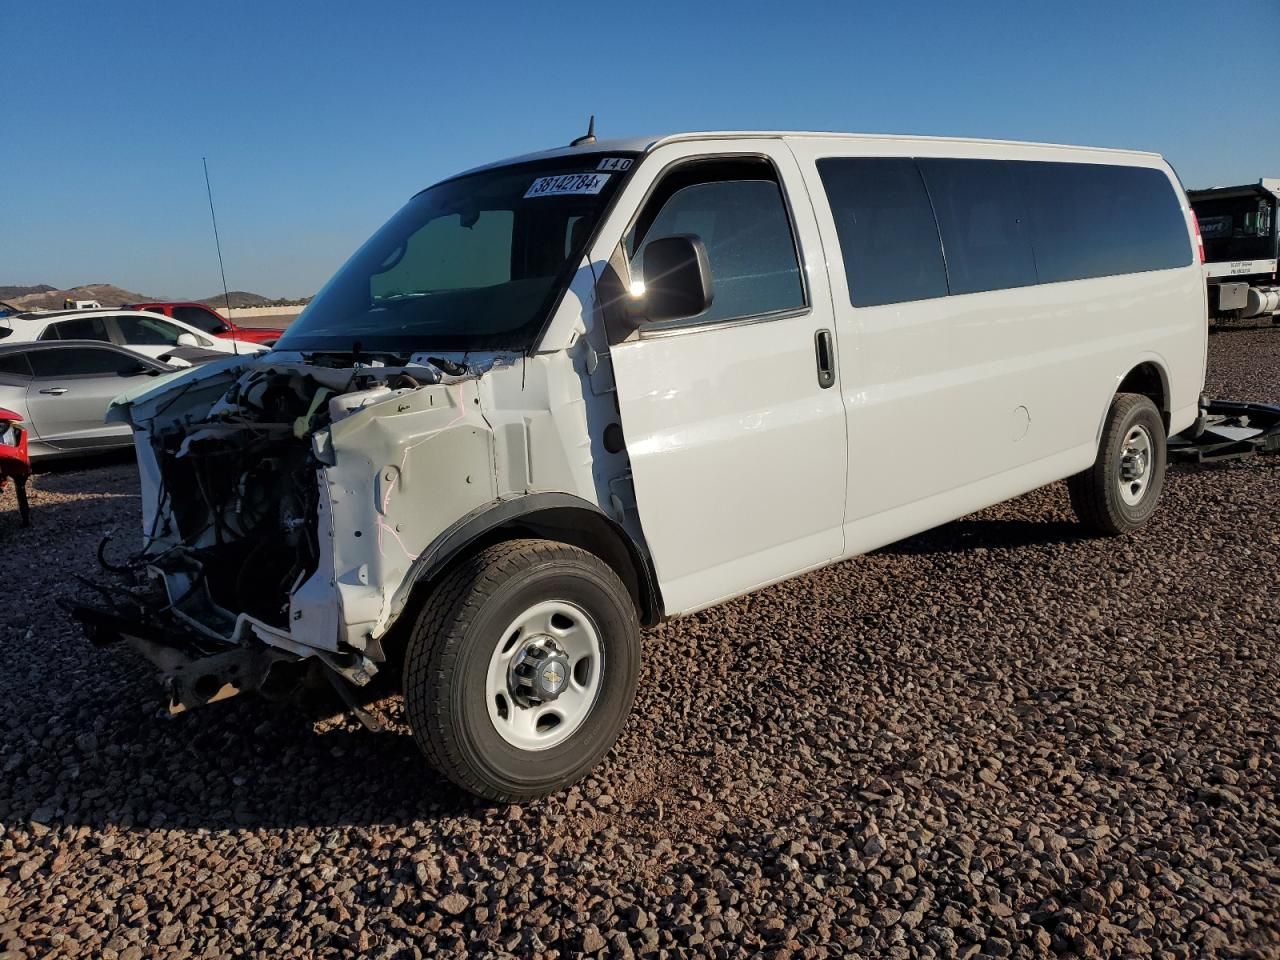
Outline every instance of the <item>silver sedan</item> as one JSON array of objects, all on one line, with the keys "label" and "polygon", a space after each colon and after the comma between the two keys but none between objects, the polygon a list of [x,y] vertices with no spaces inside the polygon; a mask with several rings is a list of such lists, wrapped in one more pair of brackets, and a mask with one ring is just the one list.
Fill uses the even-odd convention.
[{"label": "silver sedan", "polygon": [[32,459],[103,451],[126,446],[132,442],[131,428],[127,424],[103,422],[108,406],[115,397],[136,386],[189,365],[170,365],[112,344],[95,341],[54,341],[31,343],[0,344],[0,405],[22,415],[28,432],[29,453]]}]

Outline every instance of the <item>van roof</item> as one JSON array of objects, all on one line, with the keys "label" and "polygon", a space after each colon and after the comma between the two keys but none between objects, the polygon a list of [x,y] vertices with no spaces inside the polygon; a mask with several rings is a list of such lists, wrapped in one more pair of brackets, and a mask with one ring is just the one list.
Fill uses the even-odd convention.
[{"label": "van roof", "polygon": [[1010,140],[910,135],[800,131],[691,131],[658,136],[622,138],[596,141],[575,146],[564,146],[513,157],[479,166],[457,175],[460,176],[491,168],[518,163],[584,154],[594,154],[614,152],[633,153],[646,153],[666,144],[692,140],[721,139],[817,139],[870,142],[887,140],[937,144],[957,144],[1029,147],[1111,154],[1124,157],[1161,158],[1160,154],[1148,151]]}]

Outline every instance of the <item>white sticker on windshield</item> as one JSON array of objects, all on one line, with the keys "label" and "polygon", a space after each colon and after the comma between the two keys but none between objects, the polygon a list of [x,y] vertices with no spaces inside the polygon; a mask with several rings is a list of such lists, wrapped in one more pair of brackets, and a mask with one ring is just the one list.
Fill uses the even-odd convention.
[{"label": "white sticker on windshield", "polygon": [[610,174],[605,173],[575,173],[537,178],[527,190],[523,197],[530,198],[559,195],[591,195],[598,194],[608,182]]},{"label": "white sticker on windshield", "polygon": [[632,160],[628,158],[607,157],[601,159],[598,164],[597,170],[606,171],[616,171],[623,172],[628,170],[632,164]]}]

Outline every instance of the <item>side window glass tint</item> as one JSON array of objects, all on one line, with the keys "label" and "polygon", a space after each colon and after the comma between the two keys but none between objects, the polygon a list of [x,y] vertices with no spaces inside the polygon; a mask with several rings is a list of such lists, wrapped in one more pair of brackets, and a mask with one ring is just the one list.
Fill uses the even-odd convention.
[{"label": "side window glass tint", "polygon": [[82,317],[58,322],[50,325],[41,335],[40,340],[96,340],[109,343],[110,339],[104,320],[100,317]]},{"label": "side window glass tint", "polygon": [[25,353],[11,353],[0,356],[0,376],[12,378],[31,378],[32,372]]},{"label": "side window glass tint", "polygon": [[1008,161],[971,159],[921,159],[917,161],[931,199],[941,237],[950,294],[956,295],[1034,285],[1037,281],[1035,261],[1017,181]]},{"label": "side window glass tint", "polygon": [[830,158],[819,160],[817,165],[836,225],[852,305],[864,307],[942,297],[948,293],[942,248],[928,195],[916,163],[908,158]]},{"label": "side window glass tint", "polygon": [[1029,216],[1040,282],[1065,281],[1187,266],[1191,261],[1190,238],[1177,196],[1168,177],[1159,169],[1091,164],[1028,162],[1017,164]]},{"label": "side window glass tint", "polygon": [[173,312],[174,318],[207,333],[217,333],[226,327],[220,319],[208,311],[193,307],[174,307]]},{"label": "side window glass tint", "polygon": [[137,369],[140,361],[113,350],[94,348],[72,349],[70,348],[33,350],[28,354],[34,374],[37,378],[49,378],[82,375],[127,374]]},{"label": "side window glass tint", "polygon": [[116,320],[125,343],[133,345],[154,345],[159,346],[176,345],[179,334],[185,331],[158,318],[131,316],[118,316]]},{"label": "side window glass tint", "polygon": [[632,278],[643,277],[644,244],[670,235],[691,234],[700,237],[707,251],[713,294],[712,306],[696,320],[702,322],[743,318],[803,307],[805,303],[794,239],[780,187],[774,180],[744,179],[693,183],[674,192],[652,219],[642,237],[627,237]]}]

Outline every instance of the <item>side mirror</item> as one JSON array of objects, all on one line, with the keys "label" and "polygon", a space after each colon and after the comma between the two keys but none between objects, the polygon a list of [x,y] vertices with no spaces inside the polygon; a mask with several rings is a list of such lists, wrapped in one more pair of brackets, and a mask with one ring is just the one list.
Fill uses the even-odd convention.
[{"label": "side mirror", "polygon": [[178,335],[176,342],[178,346],[187,347],[195,347],[199,346],[199,342],[193,334],[187,332],[183,332]]},{"label": "side mirror", "polygon": [[698,236],[685,234],[658,238],[645,244],[643,260],[643,311],[646,321],[653,322],[691,318],[703,313],[711,306],[713,294],[708,260],[704,244]]}]

